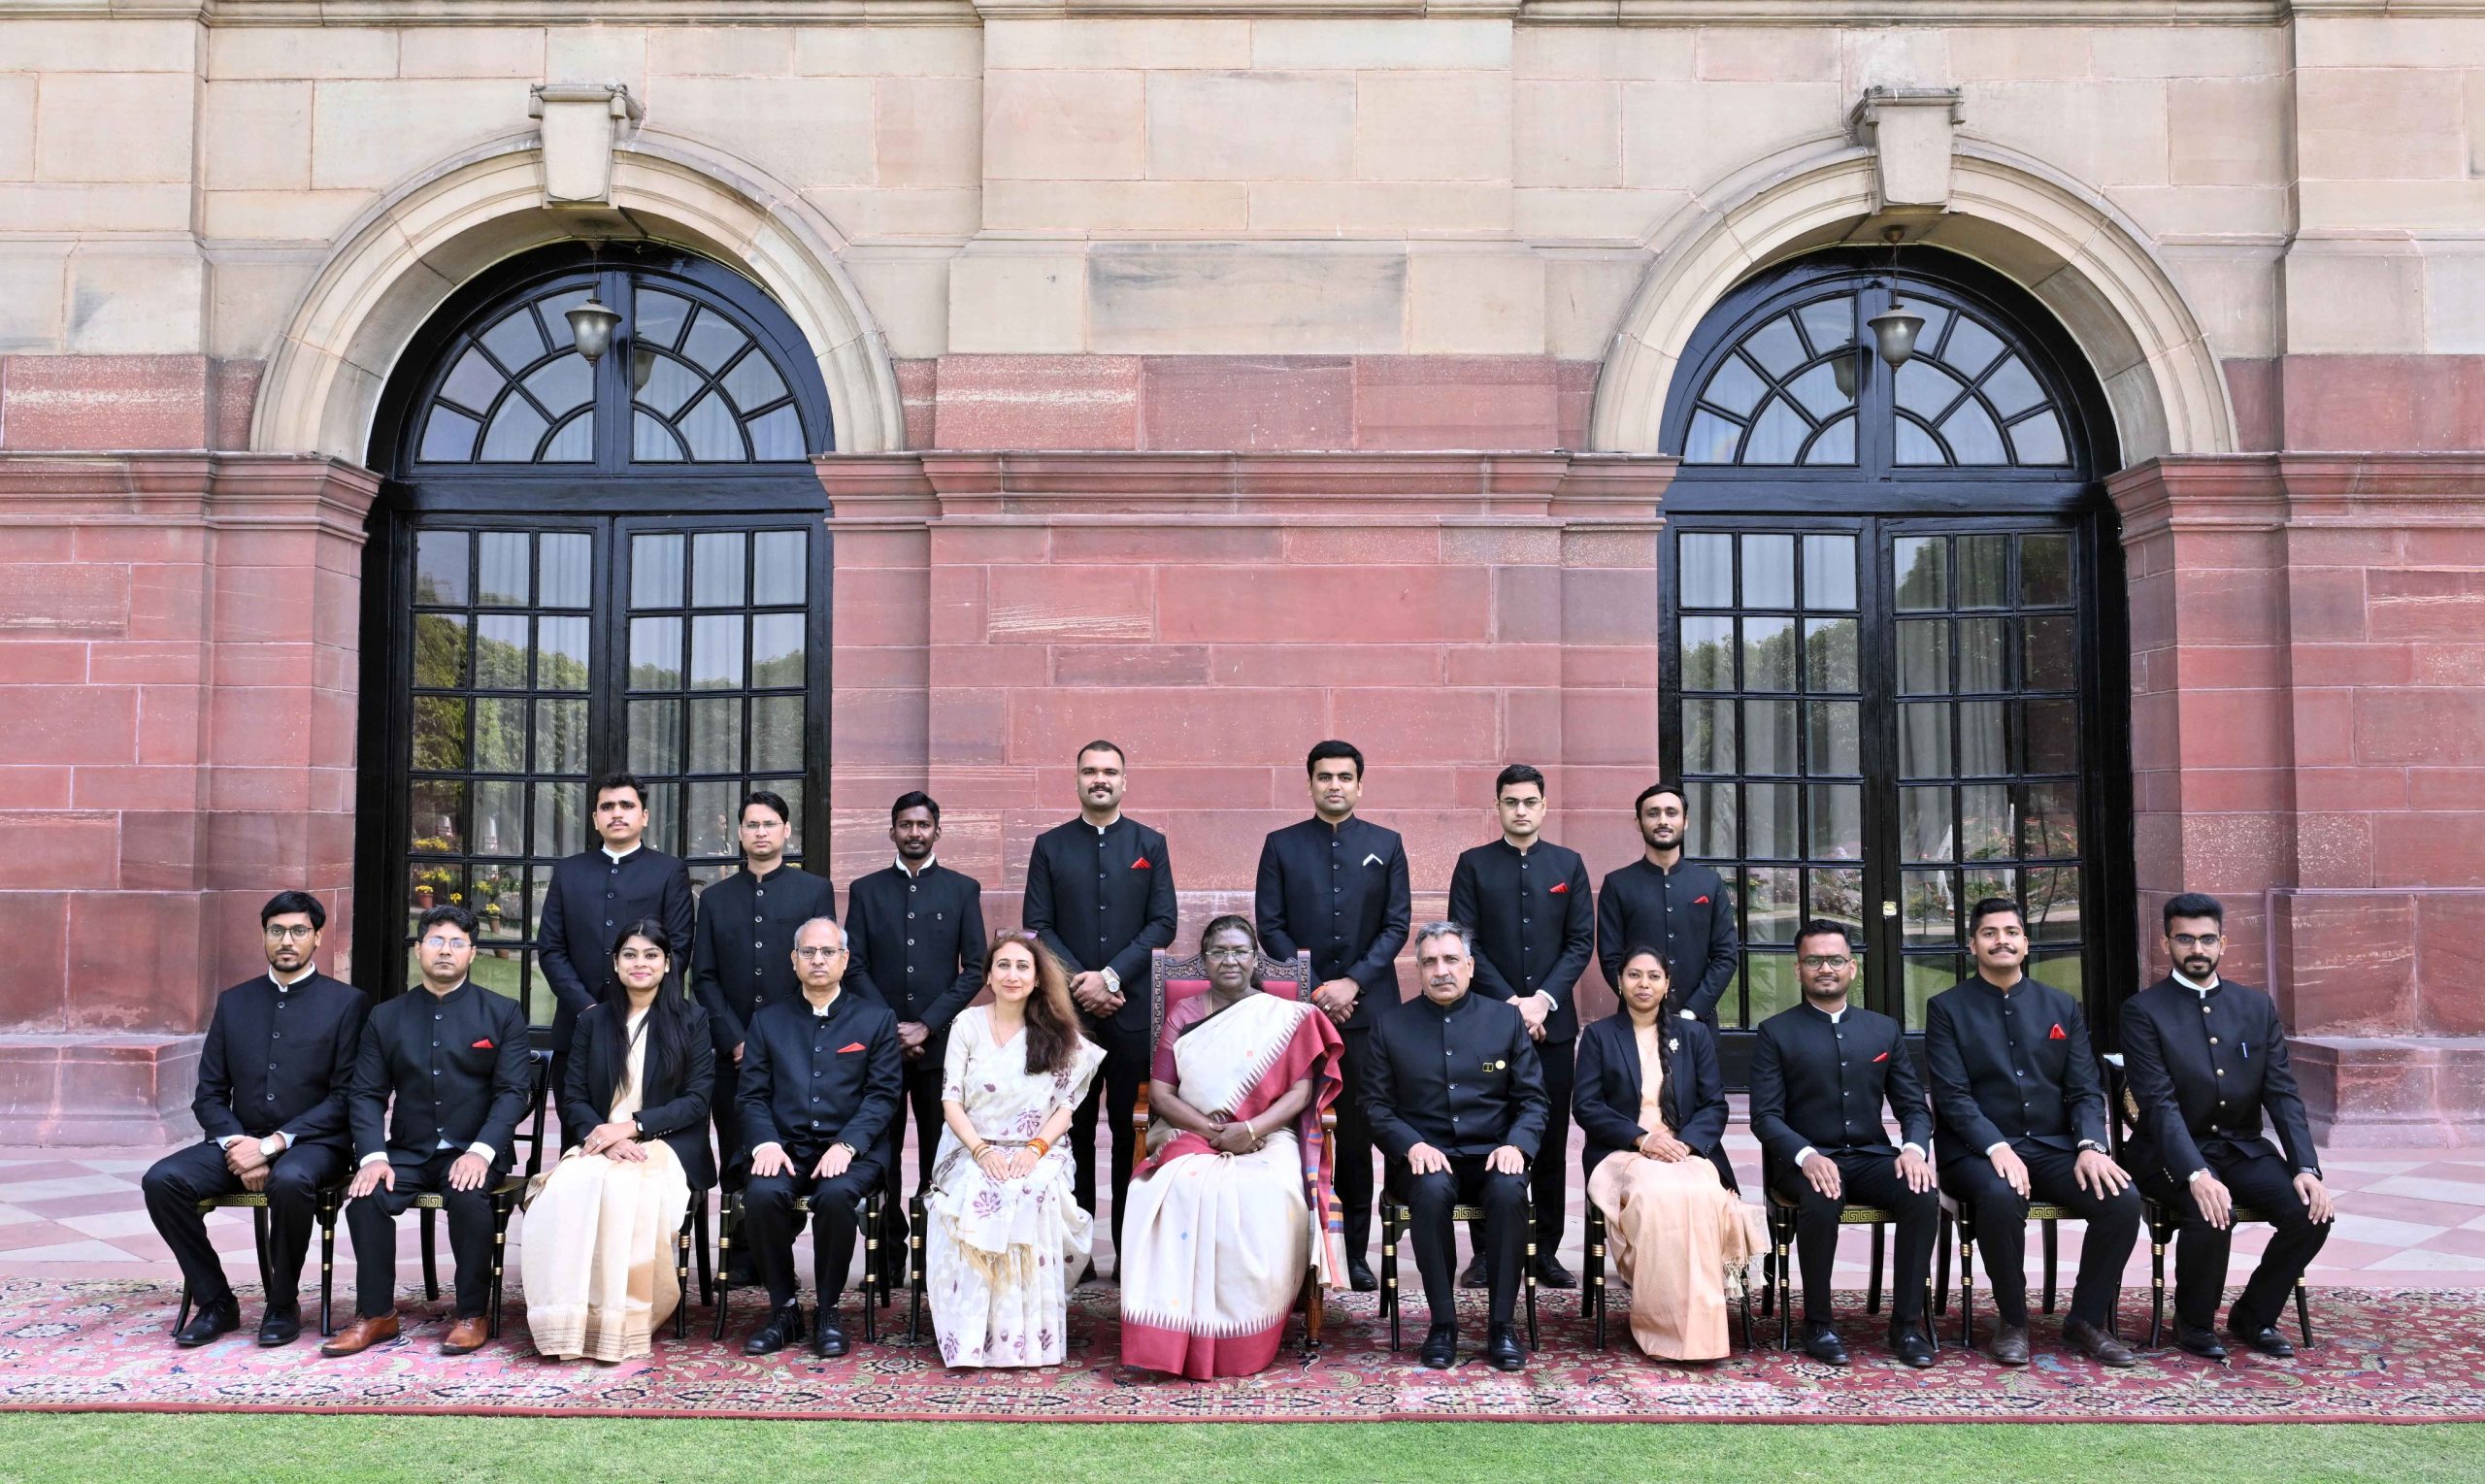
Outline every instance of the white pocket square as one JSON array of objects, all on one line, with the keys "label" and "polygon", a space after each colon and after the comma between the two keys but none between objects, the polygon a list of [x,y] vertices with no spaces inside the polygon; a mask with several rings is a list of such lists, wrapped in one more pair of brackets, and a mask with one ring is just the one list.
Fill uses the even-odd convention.
[{"label": "white pocket square", "polygon": [[1381,859],[1375,854],[1368,853],[1363,863],[1368,866],[1382,864]]}]

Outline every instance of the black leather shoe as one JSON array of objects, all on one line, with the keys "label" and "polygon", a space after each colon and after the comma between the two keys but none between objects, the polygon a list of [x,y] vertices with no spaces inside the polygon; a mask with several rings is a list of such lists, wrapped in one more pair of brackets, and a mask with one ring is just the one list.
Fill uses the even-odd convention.
[{"label": "black leather shoe", "polygon": [[182,1348],[193,1348],[205,1345],[241,1327],[237,1301],[229,1296],[222,1300],[199,1304],[188,1322],[175,1334],[175,1342]]},{"label": "black leather shoe", "polygon": [[1576,1288],[1578,1279],[1552,1256],[1546,1255],[1539,1259],[1536,1271],[1538,1283],[1543,1287],[1568,1290]]},{"label": "black leather shoe", "polygon": [[2178,1323],[2175,1328],[2175,1342],[2181,1350],[2209,1360],[2221,1362],[2226,1361],[2230,1353],[2213,1329],[2193,1327]]},{"label": "black leather shoe", "polygon": [[845,1356],[850,1348],[848,1341],[831,1316],[823,1314],[814,1326],[811,1341],[812,1351],[817,1358],[830,1359]]},{"label": "black leather shoe", "polygon": [[2073,1319],[2068,1321],[2064,1328],[2064,1339],[2077,1351],[2104,1366],[2119,1369],[2135,1366],[2137,1357],[2130,1347],[2112,1336],[2084,1321]]},{"label": "black leather shoe", "polygon": [[1470,1263],[1461,1273],[1460,1287],[1465,1290],[1481,1291],[1488,1289],[1489,1283],[1484,1255],[1479,1252],[1473,1255]]},{"label": "black leather shoe", "polygon": [[1489,1331],[1485,1350],[1486,1359],[1494,1369],[1505,1371],[1516,1371],[1524,1369],[1526,1362],[1525,1352],[1516,1335],[1514,1325],[1493,1325]]},{"label": "black leather shoe", "polygon": [[1348,1257],[1346,1268],[1350,1289],[1357,1292],[1376,1291],[1380,1285],[1372,1269],[1364,1259],[1359,1257]]},{"label": "black leather shoe", "polygon": [[2293,1358],[2297,1352],[2295,1346],[2282,1332],[2271,1326],[2263,1326],[2255,1330],[2247,1330],[2231,1324],[2228,1333],[2235,1338],[2267,1356],[2282,1359]]},{"label": "black leather shoe", "polygon": [[802,1334],[800,1306],[790,1304],[771,1313],[767,1321],[746,1340],[744,1351],[746,1356],[764,1356],[779,1352]]},{"label": "black leather shoe", "polygon": [[1936,1353],[1928,1337],[1922,1331],[1912,1328],[1894,1328],[1889,1334],[1889,1343],[1894,1356],[1903,1364],[1914,1369],[1929,1369],[1936,1364]]},{"label": "black leather shoe", "polygon": [[1428,1369],[1448,1369],[1454,1365],[1456,1356],[1456,1333],[1454,1325],[1438,1323],[1431,1326],[1420,1351],[1421,1364]]},{"label": "black leather shoe", "polygon": [[2030,1363],[2030,1345],[2027,1326],[2022,1324],[2015,1326],[2003,1326],[1998,1329],[1989,1346],[1989,1353],[1996,1362],[2007,1366],[2024,1366]]},{"label": "black leather shoe", "polygon": [[271,1306],[264,1314],[257,1333],[257,1342],[259,1346],[274,1348],[291,1343],[299,1337],[301,1331],[298,1303],[280,1306]]},{"label": "black leather shoe", "polygon": [[1804,1344],[1805,1353],[1812,1359],[1831,1366],[1843,1367],[1850,1365],[1850,1357],[1839,1336],[1831,1325],[1807,1325]]}]

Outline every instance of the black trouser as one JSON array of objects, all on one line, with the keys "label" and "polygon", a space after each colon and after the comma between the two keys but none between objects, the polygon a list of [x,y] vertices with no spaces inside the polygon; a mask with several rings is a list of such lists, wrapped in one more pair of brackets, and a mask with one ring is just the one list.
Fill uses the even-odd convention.
[{"label": "black trouser", "polygon": [[882,1186],[888,1244],[882,1258],[896,1276],[905,1276],[910,1226],[904,1196],[903,1152],[908,1112],[911,1109],[917,1142],[915,1187],[918,1194],[928,1186],[944,1124],[942,1099],[945,1055],[945,1038],[934,1038],[921,1058],[903,1062],[903,1095],[884,1142]]},{"label": "black trouser", "polygon": [[[201,1305],[230,1301],[234,1296],[207,1234],[199,1200],[242,1193],[242,1178],[232,1173],[218,1145],[210,1141],[175,1151],[152,1166],[141,1180],[147,1206],[156,1230],[172,1249],[195,1302]],[[299,1279],[313,1227],[318,1191],[339,1182],[348,1165],[343,1152],[329,1145],[289,1146],[270,1164],[267,1187],[269,1235],[266,1303],[271,1312],[297,1308]]]},{"label": "black trouser", "polygon": [[[2232,1327],[2248,1334],[2275,1324],[2306,1268],[2327,1240],[2332,1226],[2314,1223],[2293,1186],[2294,1171],[2283,1158],[2266,1151],[2238,1158],[2229,1153],[2203,1151],[2214,1175],[2228,1187],[2236,1206],[2247,1206],[2272,1222],[2274,1231],[2254,1272],[2229,1314]],[[2179,1324],[2201,1331],[2213,1328],[2228,1270],[2233,1226],[2218,1231],[2200,1216],[2188,1184],[2160,1171],[2148,1181],[2149,1195],[2179,1217],[2175,1270],[2175,1311]]]},{"label": "black trouser", "polygon": [[[1572,1118],[1575,1040],[1537,1042],[1549,1107],[1541,1150],[1568,1151]],[[1552,1262],[1560,1247],[1566,1224],[1568,1160],[1566,1156],[1535,1161],[1531,1172],[1531,1187],[1537,1223],[1537,1248],[1540,1262]],[[1470,1223],[1471,1249],[1479,1254],[1485,1250],[1479,1223]]]},{"label": "black trouser", "polygon": [[1823,1326],[1833,1321],[1832,1276],[1840,1232],[1840,1217],[1849,1203],[1881,1208],[1896,1216],[1894,1264],[1889,1272],[1892,1328],[1921,1327],[1932,1254],[1939,1224],[1939,1203],[1937,1191],[1913,1192],[1896,1170],[1895,1156],[1881,1153],[1827,1153],[1840,1173],[1842,1198],[1822,1197],[1797,1167],[1782,1168],[1775,1188],[1796,1202],[1797,1246],[1805,1292],[1805,1322]]},{"label": "black trouser", "polygon": [[1495,1326],[1510,1324],[1527,1244],[1528,1173],[1507,1174],[1487,1170],[1485,1156],[1451,1156],[1448,1171],[1420,1175],[1393,1161],[1392,1182],[1409,1209],[1409,1234],[1434,1325],[1453,1324],[1456,1316],[1453,1206],[1464,1203],[1483,1208],[1483,1245],[1489,1288],[1489,1320]]},{"label": "black trouser", "polygon": [[824,1315],[834,1310],[841,1298],[851,1261],[862,1204],[883,1177],[878,1159],[859,1153],[841,1175],[823,1180],[812,1175],[826,1149],[786,1148],[794,1171],[777,1175],[751,1175],[744,1187],[742,1232],[755,1259],[775,1311],[795,1303],[798,1293],[792,1244],[795,1228],[794,1200],[810,1197],[818,1309]]},{"label": "black trouser", "polygon": [[1370,1027],[1349,1027],[1342,1030],[1343,1050],[1341,1060],[1341,1090],[1332,1107],[1336,1115],[1333,1185],[1342,1212],[1342,1248],[1349,1263],[1365,1263],[1370,1249],[1375,1192],[1374,1168],[1375,1146],[1364,1102],[1364,1090],[1372,1044]]},{"label": "black trouser", "polygon": [[[742,1189],[747,1175],[748,1152],[743,1146],[742,1120],[738,1104],[739,1066],[734,1059],[732,1046],[726,1045],[714,1049],[714,1072],[711,1094],[711,1115],[715,1134],[720,1189],[728,1193]],[[563,1148],[571,1147],[565,1139]]]},{"label": "black trouser", "polygon": [[492,1191],[509,1170],[507,1154],[494,1161],[481,1187],[458,1192],[448,1187],[448,1171],[465,1150],[443,1150],[418,1164],[393,1161],[394,1186],[348,1203],[345,1212],[355,1255],[358,1316],[377,1319],[394,1314],[396,1305],[396,1220],[421,1193],[442,1194],[454,1266],[455,1316],[461,1319],[483,1316],[489,1304],[494,1221]]},{"label": "black trouser", "polygon": [[[2124,1267],[2137,1239],[2143,1208],[2137,1188],[2128,1185],[2112,1198],[2101,1200],[2080,1188],[2073,1175],[2077,1153],[2023,1142],[2013,1146],[2028,1169],[2033,1199],[2063,1206],[2084,1222],[2080,1262],[2068,1317],[2105,1330],[2119,1294]],[[1943,1172],[1943,1183],[1956,1199],[1972,1207],[1971,1222],[2000,1320],[2005,1326],[2026,1325],[2025,1231],[2029,1202],[2020,1198],[1981,1155],[1954,1161]]]},{"label": "black trouser", "polygon": [[1074,1200],[1092,1216],[1099,1213],[1096,1183],[1095,1136],[1100,1113],[1106,1121],[1110,1143],[1112,1206],[1110,1228],[1118,1267],[1124,1204],[1134,1162],[1136,1136],[1133,1120],[1140,1087],[1149,1080],[1152,1059],[1147,1031],[1083,1017],[1085,1036],[1105,1049],[1106,1055],[1085,1098],[1075,1109],[1068,1132],[1074,1166]]}]

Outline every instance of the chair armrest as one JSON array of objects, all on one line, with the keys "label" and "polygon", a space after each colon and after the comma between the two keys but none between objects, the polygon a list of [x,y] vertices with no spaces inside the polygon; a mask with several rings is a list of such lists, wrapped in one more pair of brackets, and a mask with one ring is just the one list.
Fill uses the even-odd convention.
[{"label": "chair armrest", "polygon": [[1134,1105],[1133,1119],[1134,1127],[1144,1130],[1150,1121],[1150,1097],[1153,1080],[1140,1083]]}]

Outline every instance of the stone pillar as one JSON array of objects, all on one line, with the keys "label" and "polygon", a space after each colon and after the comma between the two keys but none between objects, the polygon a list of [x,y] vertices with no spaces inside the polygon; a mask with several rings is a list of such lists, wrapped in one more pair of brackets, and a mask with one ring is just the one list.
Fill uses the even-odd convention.
[{"label": "stone pillar", "polygon": [[2295,1063],[2319,1132],[2348,1143],[2467,1143],[2485,1123],[2485,992],[2478,975],[2485,917],[2485,455],[2283,454],[2155,460],[2108,482],[2122,515],[2131,580],[2137,874],[2143,979],[2165,971],[2157,925],[2165,897],[2183,888],[2211,891],[2229,904],[2230,971],[2270,984],[2295,1037]]},{"label": "stone pillar", "polygon": [[330,908],[322,965],[342,973],[348,966],[360,548],[376,477],[324,458],[207,453],[157,454],[0,455],[0,911],[18,940],[0,988],[0,1141],[49,1143],[155,1140],[195,1130],[187,1112],[199,1039],[216,990],[265,966],[257,944],[256,907],[279,888],[312,889]]},{"label": "stone pillar", "polygon": [[1549,454],[933,453],[824,458],[837,546],[834,776],[839,879],[886,865],[886,808],[897,792],[927,786],[944,805],[943,859],[982,878],[992,924],[1014,922],[1032,838],[1074,812],[1073,756],[1085,741],[1110,737],[1129,751],[1132,812],[1171,837],[1187,942],[1215,912],[1248,908],[1262,836],[1309,810],[1303,757],[1317,739],[1354,741],[1369,759],[1364,813],[1407,837],[1418,917],[1440,914],[1456,852],[1494,837],[1490,780],[1508,761],[1533,761],[1549,775],[1555,814],[1548,833],[1606,870],[1636,851],[1630,801],[1658,772],[1656,511],[1673,461]]}]

